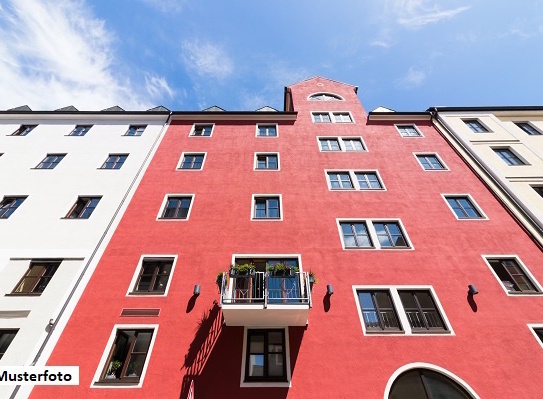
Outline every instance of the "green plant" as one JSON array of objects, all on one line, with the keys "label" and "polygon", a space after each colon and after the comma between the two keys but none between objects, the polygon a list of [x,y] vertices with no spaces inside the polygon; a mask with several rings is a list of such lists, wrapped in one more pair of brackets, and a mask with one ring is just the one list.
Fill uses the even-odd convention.
[{"label": "green plant", "polygon": [[118,369],[122,368],[123,364],[121,361],[117,360],[113,360],[110,364],[110,374],[115,374]]},{"label": "green plant", "polygon": [[230,270],[234,272],[236,274],[249,274],[255,271],[256,268],[254,264],[250,264],[246,263],[246,264],[235,265],[231,265]]},{"label": "green plant", "polygon": [[274,265],[268,265],[267,270],[270,274],[281,275],[290,274],[291,272],[295,272],[295,273],[299,271],[298,267],[283,263],[278,263]]},{"label": "green plant", "polygon": [[221,287],[223,279],[223,278],[227,278],[226,277],[225,273],[221,271],[221,272],[218,273],[216,279],[216,284],[220,287]]},{"label": "green plant", "polygon": [[315,274],[311,269],[308,274],[309,278],[309,282],[315,284],[319,283],[318,282],[318,280]]}]

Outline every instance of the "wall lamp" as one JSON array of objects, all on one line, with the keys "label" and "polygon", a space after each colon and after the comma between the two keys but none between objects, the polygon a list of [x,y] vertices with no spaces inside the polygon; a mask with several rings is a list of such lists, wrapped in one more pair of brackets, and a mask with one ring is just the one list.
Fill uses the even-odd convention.
[{"label": "wall lamp", "polygon": [[200,285],[198,284],[197,283],[194,287],[193,293],[195,296],[199,296],[200,294]]},{"label": "wall lamp", "polygon": [[478,294],[478,291],[476,287],[474,286],[476,285],[470,284],[468,287],[468,293],[469,295],[473,295]]},{"label": "wall lamp", "polygon": [[332,295],[334,293],[333,286],[330,284],[328,284],[327,287],[327,295]]}]

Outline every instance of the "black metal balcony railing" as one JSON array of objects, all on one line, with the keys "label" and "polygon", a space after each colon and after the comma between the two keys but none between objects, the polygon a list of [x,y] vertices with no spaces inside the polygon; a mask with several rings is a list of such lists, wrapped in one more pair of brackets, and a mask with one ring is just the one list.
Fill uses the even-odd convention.
[{"label": "black metal balcony railing", "polygon": [[221,286],[221,304],[263,304],[265,308],[269,304],[307,304],[311,306],[311,297],[308,272],[297,272],[287,276],[278,276],[272,275],[266,272],[256,272],[254,276],[230,277],[230,284],[226,284],[226,279],[224,276]]},{"label": "black metal balcony railing", "polygon": [[368,329],[375,330],[389,330],[387,329],[399,330],[400,328],[399,323],[394,310],[381,310],[378,314],[377,311],[363,311],[363,315],[365,324]]},{"label": "black metal balcony railing", "polygon": [[433,309],[423,309],[422,313],[418,310],[406,309],[406,314],[412,329],[446,329],[437,310]]}]

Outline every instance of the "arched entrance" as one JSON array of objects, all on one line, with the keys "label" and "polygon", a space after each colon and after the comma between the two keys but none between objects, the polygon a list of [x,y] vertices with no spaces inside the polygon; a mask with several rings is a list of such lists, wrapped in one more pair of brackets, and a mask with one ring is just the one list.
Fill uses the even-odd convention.
[{"label": "arched entrance", "polygon": [[468,392],[469,391],[457,382],[443,373],[426,368],[412,368],[401,373],[393,382],[389,394],[388,399],[474,399],[477,397]]}]

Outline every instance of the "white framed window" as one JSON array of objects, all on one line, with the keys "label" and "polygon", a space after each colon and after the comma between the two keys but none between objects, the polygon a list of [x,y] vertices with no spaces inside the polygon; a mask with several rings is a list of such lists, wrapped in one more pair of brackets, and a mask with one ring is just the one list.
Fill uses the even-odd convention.
[{"label": "white framed window", "polygon": [[469,129],[474,133],[491,133],[492,131],[484,124],[478,119],[476,118],[472,118],[474,119],[462,119],[462,120]]},{"label": "white framed window", "polygon": [[203,170],[203,169],[207,154],[207,152],[182,152],[176,169],[184,171],[199,171]]},{"label": "white framed window", "polygon": [[147,126],[148,125],[130,125],[128,129],[123,136],[136,137],[142,136]]},{"label": "white framed window", "polygon": [[337,218],[336,221],[343,250],[357,250],[361,249],[378,250],[413,250],[414,248],[400,219],[391,218],[387,219],[351,218]]},{"label": "white framed window", "polygon": [[255,152],[253,170],[258,171],[280,171],[280,157],[278,152]]},{"label": "white framed window", "polygon": [[126,296],[158,296],[160,297],[167,296],[177,260],[177,255],[153,254],[146,254],[141,256],[134,273],[127,291]]},{"label": "white framed window", "polygon": [[437,153],[413,153],[419,164],[424,171],[441,172],[445,171],[449,171],[448,167]]},{"label": "white framed window", "polygon": [[489,220],[482,210],[477,204],[473,198],[468,194],[441,194],[441,195],[456,218],[458,220]]},{"label": "white framed window", "polygon": [[269,123],[267,124],[257,124],[256,127],[256,131],[255,135],[256,137],[265,138],[263,137],[270,138],[277,138],[279,135],[278,124]]},{"label": "white framed window", "polygon": [[543,295],[543,289],[539,283],[526,266],[517,255],[488,255],[486,254],[481,256],[508,296],[539,295]]},{"label": "white framed window", "polygon": [[312,111],[311,114],[312,121],[315,123],[355,123],[354,119],[350,111]]},{"label": "white framed window", "polygon": [[527,325],[531,332],[534,336],[536,340],[536,341],[543,349],[543,323],[529,323]]},{"label": "white framed window", "polygon": [[438,298],[432,286],[426,285],[352,285],[356,305],[364,335],[370,336],[391,335],[454,335],[451,325]]},{"label": "white framed window", "polygon": [[529,165],[529,163],[524,159],[515,151],[511,147],[492,148],[498,157],[501,158],[504,163],[509,166],[516,166]]},{"label": "white framed window", "polygon": [[420,130],[418,128],[415,124],[395,124],[395,126],[400,135],[405,138],[424,137]]},{"label": "white framed window", "polygon": [[326,179],[329,191],[340,191],[344,190],[349,191],[355,190],[364,191],[387,191],[377,170],[325,170]]},{"label": "white framed window", "polygon": [[319,92],[320,93],[316,93],[310,94],[307,98],[307,100],[312,101],[344,101],[344,98],[339,95],[333,93]]},{"label": "white framed window", "polygon": [[251,217],[251,221],[283,221],[282,194],[252,194]]},{"label": "white framed window", "polygon": [[212,137],[212,136],[214,129],[215,124],[211,123],[194,123],[189,134],[189,137]]},{"label": "white framed window", "polygon": [[290,354],[289,341],[289,331],[288,327],[273,328],[244,327],[244,331],[242,357],[241,366],[240,387],[291,387],[291,382]]},{"label": "white framed window", "polygon": [[317,136],[317,140],[319,147],[320,152],[332,152],[336,151],[347,152],[368,152],[367,148],[361,136],[326,136],[328,137]]},{"label": "white framed window", "polygon": [[158,331],[158,324],[115,324],[108,340],[92,381],[90,388],[140,388],[143,383],[152,351]]},{"label": "white framed window", "polygon": [[516,126],[522,130],[527,134],[533,136],[542,135],[541,131],[529,122],[514,122]]},{"label": "white framed window", "polygon": [[194,201],[195,194],[166,194],[163,201],[156,219],[158,221],[186,221],[189,219]]}]

